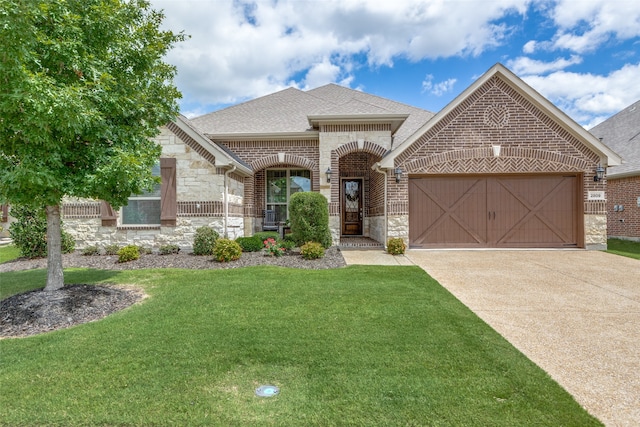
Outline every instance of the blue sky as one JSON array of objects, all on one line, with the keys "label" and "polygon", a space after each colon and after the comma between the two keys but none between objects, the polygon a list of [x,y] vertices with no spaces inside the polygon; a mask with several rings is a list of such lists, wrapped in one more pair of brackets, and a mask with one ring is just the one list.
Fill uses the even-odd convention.
[{"label": "blue sky", "polygon": [[336,83],[435,112],[443,108],[496,62],[501,62],[580,124],[589,128],[640,99],[640,3],[636,0],[377,0],[277,0],[257,1],[235,0],[151,0],[152,6],[165,12],[165,27],[177,32],[183,31],[191,37],[173,49],[166,60],[179,68],[176,83],[182,93],[181,112],[190,118],[290,87],[306,90],[329,83]]}]

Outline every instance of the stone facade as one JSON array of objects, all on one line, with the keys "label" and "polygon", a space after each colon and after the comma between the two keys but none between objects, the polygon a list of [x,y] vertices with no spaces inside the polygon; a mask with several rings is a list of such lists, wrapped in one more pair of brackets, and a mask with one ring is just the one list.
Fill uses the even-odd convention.
[{"label": "stone facade", "polygon": [[192,247],[195,230],[202,226],[212,227],[222,236],[226,235],[230,238],[244,236],[243,202],[244,198],[244,178],[234,173],[215,167],[215,159],[209,153],[198,150],[192,141],[187,141],[187,135],[174,126],[173,129],[163,128],[156,141],[162,148],[162,158],[176,158],[176,206],[177,218],[175,226],[146,225],[122,225],[120,210],[116,212],[116,225],[103,225],[104,208],[99,201],[83,200],[65,200],[62,212],[64,227],[74,238],[78,249],[90,246],[104,247],[113,244],[121,245],[134,244],[157,250],[161,245],[176,244],[185,250]]}]

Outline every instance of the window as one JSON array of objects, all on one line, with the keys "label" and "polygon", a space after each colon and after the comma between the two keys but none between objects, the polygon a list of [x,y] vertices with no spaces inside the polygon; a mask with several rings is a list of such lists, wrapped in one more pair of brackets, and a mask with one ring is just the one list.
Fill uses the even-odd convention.
[{"label": "window", "polygon": [[[161,184],[156,184],[152,191],[129,197],[127,205],[122,207],[122,225],[161,225]],[[158,163],[152,168],[152,176],[160,176],[160,164]]]},{"label": "window", "polygon": [[266,209],[273,210],[276,212],[276,219],[279,221],[285,221],[288,217],[288,204],[291,195],[297,192],[311,191],[311,180],[310,171],[306,170],[282,169],[266,170]]}]

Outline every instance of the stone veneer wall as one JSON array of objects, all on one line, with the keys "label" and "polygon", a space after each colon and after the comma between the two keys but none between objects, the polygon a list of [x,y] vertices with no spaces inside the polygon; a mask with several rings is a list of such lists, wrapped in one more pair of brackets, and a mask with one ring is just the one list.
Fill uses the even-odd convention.
[{"label": "stone veneer wall", "polygon": [[[593,176],[600,161],[599,157],[553,120],[501,79],[495,75],[443,118],[396,158],[396,164],[409,174],[419,175],[438,174],[484,174],[577,172],[583,174],[584,228],[584,244],[589,248],[606,246],[606,211],[602,202],[587,200],[588,190],[606,191],[605,181],[593,182]],[[396,216],[408,214],[408,182],[404,178],[398,186],[394,182],[389,186],[390,204],[394,206]],[[500,146],[500,154],[496,157],[492,146]],[[400,237],[408,239],[408,233]]]},{"label": "stone veneer wall", "polygon": [[607,184],[607,213],[608,217],[607,230],[609,237],[640,241],[640,176],[617,178],[609,178]]},{"label": "stone veneer wall", "polygon": [[[156,140],[162,147],[162,157],[176,157],[177,222],[175,227],[121,225],[118,211],[118,226],[103,226],[101,219],[101,206],[99,201],[68,199],[64,201],[62,212],[64,228],[75,238],[78,250],[88,246],[103,247],[110,244],[134,244],[157,249],[164,244],[176,244],[187,250],[192,247],[195,230],[203,225],[213,227],[222,237],[224,233],[224,208],[225,170],[214,167],[215,159],[207,152],[202,150],[174,125],[170,129],[164,127]],[[227,219],[227,229],[228,237],[233,238],[243,236],[245,227],[243,218],[244,178],[232,172],[229,176],[229,215]]]}]

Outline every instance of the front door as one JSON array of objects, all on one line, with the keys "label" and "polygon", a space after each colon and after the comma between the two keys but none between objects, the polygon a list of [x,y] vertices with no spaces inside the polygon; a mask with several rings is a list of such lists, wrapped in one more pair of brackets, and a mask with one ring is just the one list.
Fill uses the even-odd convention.
[{"label": "front door", "polygon": [[363,180],[359,178],[342,179],[341,189],[342,209],[342,235],[362,235],[363,225],[363,209],[362,194]]}]

